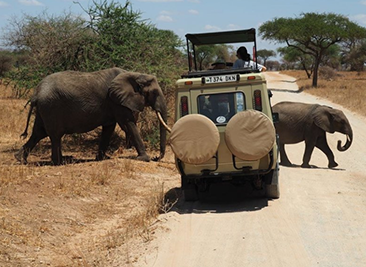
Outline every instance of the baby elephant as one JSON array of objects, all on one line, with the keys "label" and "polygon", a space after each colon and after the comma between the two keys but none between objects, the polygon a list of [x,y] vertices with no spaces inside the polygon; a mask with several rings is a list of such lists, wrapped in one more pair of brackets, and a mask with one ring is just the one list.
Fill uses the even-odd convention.
[{"label": "baby elephant", "polygon": [[327,157],[329,162],[327,167],[332,168],[338,166],[334,159],[333,153],[327,143],[326,136],[326,132],[330,133],[339,132],[345,134],[347,137],[347,141],[343,147],[340,140],[338,142],[337,149],[340,151],[345,151],[351,146],[353,138],[352,128],[348,120],[342,111],[326,106],[315,104],[310,104],[291,102],[281,102],[273,106],[273,112],[279,113],[279,122],[275,124],[277,134],[279,135],[281,165],[288,166],[292,166],[286,154],[284,146],[286,144],[294,144],[305,140],[305,150],[301,167],[306,168],[310,168],[309,162],[314,148],[315,147],[319,148]]}]

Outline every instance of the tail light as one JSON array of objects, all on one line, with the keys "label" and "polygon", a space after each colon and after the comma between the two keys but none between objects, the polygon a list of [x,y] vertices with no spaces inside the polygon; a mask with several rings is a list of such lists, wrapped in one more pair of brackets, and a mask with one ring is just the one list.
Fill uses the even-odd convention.
[{"label": "tail light", "polygon": [[188,114],[188,97],[186,96],[182,96],[180,102],[181,113],[181,117],[182,117]]},{"label": "tail light", "polygon": [[262,106],[261,91],[259,90],[255,90],[254,93],[254,109],[260,111],[262,111]]}]

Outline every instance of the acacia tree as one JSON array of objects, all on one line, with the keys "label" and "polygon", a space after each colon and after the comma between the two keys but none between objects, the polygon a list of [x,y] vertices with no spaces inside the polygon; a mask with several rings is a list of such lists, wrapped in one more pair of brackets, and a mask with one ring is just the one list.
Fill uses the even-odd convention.
[{"label": "acacia tree", "polygon": [[263,61],[263,65],[266,65],[267,61],[270,57],[274,57],[276,56],[276,52],[272,50],[262,49],[257,51],[257,57],[261,58]]},{"label": "acacia tree", "polygon": [[260,26],[259,33],[263,38],[265,40],[273,41],[279,43],[286,43],[288,47],[292,47],[300,51],[301,53],[309,55],[312,57],[314,62],[312,86],[317,88],[318,74],[319,67],[328,49],[335,44],[344,42],[350,39],[362,39],[366,38],[366,29],[350,21],[347,17],[331,13],[303,13],[297,18],[275,18],[274,20],[266,22]]},{"label": "acacia tree", "polygon": [[282,47],[277,49],[277,50],[286,62],[287,62],[300,65],[302,69],[306,72],[308,78],[310,78],[312,74],[313,70],[313,60],[311,56],[307,54],[302,53],[301,51],[292,47]]},{"label": "acacia tree", "polygon": [[364,69],[364,65],[366,61],[366,40],[351,40],[353,41],[346,42],[341,49],[342,50],[341,55],[342,53],[342,63],[346,64],[346,66],[349,66],[350,70],[353,71],[361,71]]}]

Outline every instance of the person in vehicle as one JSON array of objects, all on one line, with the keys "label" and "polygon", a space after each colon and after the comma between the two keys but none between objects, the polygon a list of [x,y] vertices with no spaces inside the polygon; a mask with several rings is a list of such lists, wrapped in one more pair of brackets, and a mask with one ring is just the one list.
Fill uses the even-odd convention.
[{"label": "person in vehicle", "polygon": [[213,66],[212,69],[224,69],[226,68],[226,64],[225,60],[224,60],[220,58],[217,58],[215,62],[210,65]]},{"label": "person in vehicle", "polygon": [[[243,46],[241,46],[237,51],[236,57],[237,55],[238,59],[234,62],[233,69],[246,68],[252,68],[252,69],[256,68],[256,63],[250,59],[250,55],[248,54],[247,49]],[[266,71],[266,67],[258,63],[257,64],[259,71]]]}]

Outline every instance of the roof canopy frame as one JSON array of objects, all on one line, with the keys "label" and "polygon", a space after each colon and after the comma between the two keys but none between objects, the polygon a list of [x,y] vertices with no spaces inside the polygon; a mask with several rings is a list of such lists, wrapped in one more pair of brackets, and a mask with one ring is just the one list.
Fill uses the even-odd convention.
[{"label": "roof canopy frame", "polygon": [[[201,45],[226,44],[239,43],[254,42],[253,52],[254,56],[254,60],[257,65],[256,58],[257,51],[256,38],[256,31],[253,27],[252,29],[229,31],[214,32],[204,33],[189,33],[185,35],[187,43],[188,59],[189,67],[189,71],[192,71],[193,64],[192,59],[192,54],[193,52],[194,63],[194,67],[197,72],[197,62],[196,51],[195,47]],[[191,53],[190,44],[191,42],[192,48],[192,53]]]}]

